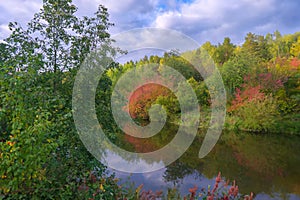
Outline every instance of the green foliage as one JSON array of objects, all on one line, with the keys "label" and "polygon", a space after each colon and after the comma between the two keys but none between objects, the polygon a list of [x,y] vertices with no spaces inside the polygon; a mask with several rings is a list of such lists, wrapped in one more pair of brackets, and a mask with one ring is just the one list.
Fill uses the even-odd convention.
[{"label": "green foliage", "polygon": [[170,67],[171,67],[179,72],[187,79],[191,78],[192,77],[197,80],[201,80],[202,79],[199,73],[194,67],[194,66],[182,57],[169,53],[165,53],[163,58],[161,59],[160,60],[160,64],[163,65]]},{"label": "green foliage", "polygon": [[37,72],[53,72],[57,74],[52,81],[54,91],[60,86],[61,78],[59,72],[63,71],[67,71],[80,66],[87,54],[104,44],[111,44],[109,37],[108,28],[113,25],[108,20],[108,13],[106,8],[100,5],[92,17],[88,17],[78,18],[75,14],[77,7],[72,2],[72,0],[61,0],[57,1],[51,0],[44,0],[42,8],[27,25],[26,30],[16,22],[9,23],[9,28],[13,33],[4,41],[8,44],[5,47],[5,56],[3,61],[6,66],[12,66],[16,69],[25,71],[30,70],[34,70]]},{"label": "green foliage", "polygon": [[234,90],[239,87],[240,87],[244,80],[244,77],[248,74],[255,64],[255,58],[250,55],[247,53],[240,53],[234,57],[223,65],[220,69],[224,84],[226,88],[227,92],[229,96],[233,94]]},{"label": "green foliage", "polygon": [[[63,1],[54,1],[50,0],[44,2],[41,10],[28,25],[26,30],[22,28],[16,23],[10,23],[12,33],[6,40],[7,44],[1,44],[0,83],[0,147],[1,151],[0,158],[0,196],[9,199],[69,199],[74,198],[83,199],[91,197],[95,194],[105,199],[110,199],[114,198],[122,193],[113,177],[108,176],[105,171],[106,168],[91,155],[82,144],[75,128],[71,112],[72,90],[75,76],[80,63],[89,52],[103,43],[109,43],[109,35],[106,30],[111,25],[108,21],[108,14],[106,8],[100,6],[94,17],[79,19],[74,14],[77,8],[72,4],[71,0]],[[101,89],[96,95],[102,103],[98,110],[106,109],[111,86],[111,82],[106,76],[100,82]],[[89,189],[87,193],[82,191],[82,185],[88,184]],[[91,181],[87,179],[88,174],[93,174],[96,178]],[[110,131],[111,139],[113,130],[109,126],[105,129]],[[104,190],[100,191],[103,186]]]},{"label": "green foliage", "polygon": [[[109,22],[107,9],[100,5],[92,17],[78,18],[75,14],[77,7],[69,0],[44,0],[42,8],[28,24],[26,28],[22,28],[18,23],[10,23],[9,27],[12,33],[0,46],[0,178],[0,196],[9,199],[81,199],[96,198],[100,199],[139,198],[139,191],[131,192],[120,188],[115,177],[106,174],[106,167],[97,161],[86,149],[79,138],[72,117],[72,89],[76,73],[81,63],[90,52],[104,45],[110,45],[111,41],[108,28],[113,25]],[[240,87],[245,93],[235,108],[234,101],[228,103],[230,116],[227,127],[252,131],[274,131],[274,129],[284,132],[299,133],[300,87],[299,76],[299,33],[283,36],[276,32],[265,37],[249,33],[242,46],[236,46],[231,43],[229,38],[225,38],[223,43],[215,46],[208,42],[202,46],[214,60],[219,67],[230,99],[238,100],[236,92]],[[119,131],[111,113],[110,99],[113,87],[122,75],[132,69],[140,72],[150,63],[157,64],[157,73],[166,73],[164,66],[172,67],[184,76],[195,92],[206,119],[209,115],[210,97],[207,87],[201,76],[188,61],[179,56],[178,51],[167,52],[163,57],[154,56],[146,57],[137,62],[131,61],[123,65],[113,62],[110,69],[101,77],[96,94],[96,111],[102,127],[110,139],[115,143]],[[153,93],[148,93],[149,101],[139,101],[143,108],[139,110],[133,107],[137,115],[144,115],[153,104],[160,104],[165,109],[169,122],[177,123],[180,118],[180,108],[176,95],[169,92],[159,95],[166,90],[156,88]],[[188,106],[193,97],[185,95],[185,91],[177,91]],[[178,191],[172,190],[167,198],[179,198]],[[259,88],[258,96],[251,96],[251,88]],[[202,55],[201,48],[185,54]],[[128,84],[124,85],[124,89],[131,89],[133,80],[128,80]],[[152,120],[159,120],[163,114],[163,110],[157,117]],[[261,75],[268,75],[269,79],[259,78]],[[117,49],[109,48],[110,53]],[[160,107],[153,107],[154,112]],[[144,119],[150,120],[147,115]]]},{"label": "green foliage", "polygon": [[245,36],[245,41],[243,45],[242,46],[242,51],[248,52],[249,53],[255,56],[256,58],[257,59],[261,61],[267,61],[271,59],[272,58],[270,53],[269,50],[269,45],[267,40],[264,36],[258,35],[256,35],[252,33],[248,33],[246,37]]},{"label": "green foliage", "polygon": [[237,123],[239,124],[239,128],[243,130],[246,130],[258,132],[274,131],[275,129],[275,125],[276,121],[280,116],[277,108],[277,104],[276,99],[271,96],[266,96],[262,99],[254,99],[251,101],[249,101],[244,104],[234,111],[234,115],[238,117],[239,119]]},{"label": "green foliage", "polygon": [[179,103],[176,97],[172,95],[173,96],[160,96],[156,99],[155,104],[157,104],[162,105],[166,112],[169,120],[169,122],[178,123],[180,118],[180,110]]},{"label": "green foliage", "polygon": [[[223,44],[219,44],[217,48],[215,50],[212,56],[212,58],[215,60],[213,61],[219,65],[223,65],[226,62],[233,56],[234,52],[235,46],[231,43],[230,38],[226,37],[227,38],[224,38]],[[209,51],[210,53],[210,50]]]},{"label": "green foliage", "polygon": [[[213,76],[204,82],[200,74],[194,71],[193,67],[187,62],[182,57],[196,57],[204,62],[207,61],[206,55],[212,57],[215,63],[220,70],[227,93],[229,115],[226,127],[235,130],[241,129],[251,131],[270,131],[281,130],[281,132],[296,132],[284,130],[297,130],[296,126],[292,126],[298,120],[292,120],[292,123],[284,123],[291,128],[279,128],[281,119],[299,111],[299,72],[300,62],[296,57],[297,46],[299,33],[283,36],[278,32],[264,36],[248,33],[245,38],[245,42],[240,46],[236,46],[230,42],[230,38],[225,38],[222,44],[213,45],[209,42],[204,43],[201,48],[188,52],[184,52],[181,58],[176,51],[165,53],[163,57],[154,56],[146,57],[139,61],[135,62],[130,61],[116,69],[111,69],[108,74],[114,84],[122,74],[127,72],[127,70],[135,68],[141,70],[146,64],[153,63],[159,64],[158,72],[164,73],[164,65],[169,66],[183,74],[197,95],[199,105],[206,115],[210,112],[210,95],[206,84],[213,83]],[[177,123],[180,116],[180,110],[174,98],[168,95],[164,95],[156,99],[155,103],[162,104],[172,122]],[[232,112],[234,106],[232,102],[236,97],[235,96],[237,89],[242,89],[244,93],[244,99],[252,99],[255,88],[259,88],[259,91],[268,97],[262,101],[261,99],[253,102],[245,101],[239,109],[239,111]],[[183,95],[187,102],[189,102],[189,97]],[[208,54],[202,54],[204,49]],[[143,107],[150,108],[150,104]],[[209,65],[212,63],[204,63]],[[206,124],[205,120],[202,124]],[[275,123],[277,128],[274,128]]]},{"label": "green foliage", "polygon": [[292,46],[290,50],[291,55],[295,57],[300,58],[300,36],[298,37],[296,42],[292,44]]},{"label": "green foliage", "polygon": [[1,171],[0,173],[2,178],[4,178],[2,184],[4,184],[3,188],[4,193],[13,192],[11,193],[26,191],[34,192],[35,188],[31,187],[39,184],[46,179],[45,174],[45,170],[43,166],[44,162],[55,148],[58,147],[56,143],[46,136],[50,134],[49,129],[51,125],[47,120],[47,116],[38,116],[33,125],[29,126],[23,132],[22,128],[25,124],[24,119],[19,119],[18,117],[12,121],[12,129],[10,137],[10,140],[6,140],[6,143],[1,143]]},{"label": "green foliage", "polygon": [[[201,47],[207,51],[210,57],[214,57],[212,56],[214,55],[216,50],[216,46],[211,44],[209,41],[207,42],[205,42]],[[200,54],[201,50],[200,48],[196,50],[198,51],[197,54]]]},{"label": "green foliage", "polygon": [[195,92],[196,93],[199,105],[205,107],[209,106],[210,102],[209,104],[210,97],[208,89],[205,83],[203,82],[197,82],[194,78],[190,78],[188,81],[188,82],[191,86]]}]

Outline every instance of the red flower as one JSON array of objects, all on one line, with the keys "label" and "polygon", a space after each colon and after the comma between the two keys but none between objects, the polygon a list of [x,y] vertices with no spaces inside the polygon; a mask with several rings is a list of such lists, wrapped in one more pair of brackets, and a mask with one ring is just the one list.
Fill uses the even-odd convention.
[{"label": "red flower", "polygon": [[197,189],[198,190],[197,186],[194,186],[194,188],[190,188],[189,191],[191,193],[191,197],[195,197],[196,193]]},{"label": "red flower", "polygon": [[221,179],[221,172],[219,172],[218,176],[216,178],[216,183],[220,183]]}]

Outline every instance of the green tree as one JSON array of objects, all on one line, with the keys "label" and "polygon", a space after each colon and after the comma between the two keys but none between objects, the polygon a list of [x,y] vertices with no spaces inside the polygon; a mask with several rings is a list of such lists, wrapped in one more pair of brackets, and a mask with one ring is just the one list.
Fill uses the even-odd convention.
[{"label": "green tree", "polygon": [[[183,57],[176,55],[175,56],[176,52],[172,52],[168,53],[165,53],[163,58],[161,59],[160,60],[160,64],[163,65],[171,67],[181,73],[185,78],[190,79],[188,78],[193,77],[197,80],[201,80],[202,78],[199,73],[194,67],[191,63],[190,63]],[[188,53],[194,53],[192,52],[185,52]]]},{"label": "green tree", "polygon": [[69,70],[80,65],[88,53],[92,50],[94,50],[102,44],[111,42],[109,38],[108,28],[113,25],[108,20],[108,13],[106,8],[100,5],[95,13],[93,17],[84,17],[81,19],[76,16],[77,7],[72,2],[72,0],[44,0],[42,8],[27,25],[26,29],[23,28],[16,22],[8,24],[12,34],[5,40],[8,44],[10,49],[8,62],[12,65],[26,70],[29,67],[34,67],[40,71],[52,71],[55,73],[62,71]]},{"label": "green tree", "polygon": [[271,96],[265,96],[264,98],[259,100],[255,99],[251,101],[246,102],[243,106],[239,107],[235,112],[237,117],[239,117],[239,121],[237,123],[239,127],[241,130],[254,131],[259,131],[257,132],[264,131],[274,131],[275,123],[276,125],[276,120],[280,119],[279,110],[278,112],[277,102],[275,98]]},{"label": "green tree", "polygon": [[233,94],[236,88],[240,87],[244,80],[244,78],[253,68],[257,63],[255,57],[254,57],[249,54],[245,52],[241,52],[238,54],[233,58],[224,64],[220,69],[224,84],[226,88],[229,99]]},{"label": "green tree", "polygon": [[255,59],[259,59],[262,61],[267,61],[271,59],[271,55],[269,51],[269,45],[267,40],[264,36],[258,35],[256,35],[252,33],[248,33],[246,37],[245,36],[245,41],[243,45],[242,46],[242,51],[244,51],[251,54],[257,58]]},{"label": "green tree", "polygon": [[188,81],[189,84],[191,85],[197,96],[198,101],[199,105],[204,106],[208,106],[209,104],[210,97],[209,92],[207,86],[206,86],[204,81],[198,82],[193,78],[190,78]]},{"label": "green tree", "polygon": [[7,52],[7,45],[5,43],[1,43],[0,41],[0,66],[4,65],[4,61],[7,59],[7,55],[8,57],[6,50]]},{"label": "green tree", "polygon": [[[90,189],[85,195],[92,197],[92,190],[97,191],[100,184],[98,180],[104,175],[105,167],[94,158],[86,149],[80,140],[75,127],[71,112],[72,89],[75,75],[79,66],[87,54],[103,45],[109,45],[111,41],[107,30],[112,24],[108,22],[108,15],[106,7],[100,6],[94,16],[79,18],[75,16],[76,7],[71,0],[44,0],[42,9],[33,18],[26,28],[21,27],[18,23],[10,23],[11,34],[1,46],[0,93],[0,189],[1,198],[14,199],[69,199],[80,196],[80,199],[89,199],[81,196],[80,185]],[[101,91],[97,93],[97,97],[106,96],[97,100],[106,103],[110,93],[111,81],[105,76],[100,83]],[[107,188],[105,184],[109,179],[104,179],[102,183],[107,195],[102,195],[102,199],[108,199],[117,194],[116,184],[111,182]],[[90,173],[96,174],[98,179],[93,179],[94,186],[88,186]],[[108,106],[104,104],[99,110]],[[108,50],[114,51],[113,47]]]},{"label": "green tree", "polygon": [[210,42],[206,42],[201,46],[202,47],[198,49],[197,48],[197,52],[195,53],[199,54],[201,53],[201,49],[202,48],[206,50],[211,57],[213,57],[214,54],[216,50],[216,46],[211,44]]},{"label": "green tree", "polygon": [[269,44],[269,50],[273,58],[279,57],[283,57],[287,58],[291,56],[295,56],[293,51],[295,51],[295,49],[293,50],[291,50],[297,46],[297,41],[300,34],[299,32],[293,34],[285,35],[282,36],[279,31],[277,31],[272,34],[269,34],[268,42]]},{"label": "green tree", "polygon": [[213,58],[216,64],[222,65],[232,57],[235,49],[235,45],[232,44],[229,37],[225,37],[223,43],[218,45],[218,46],[215,50],[213,54]]}]

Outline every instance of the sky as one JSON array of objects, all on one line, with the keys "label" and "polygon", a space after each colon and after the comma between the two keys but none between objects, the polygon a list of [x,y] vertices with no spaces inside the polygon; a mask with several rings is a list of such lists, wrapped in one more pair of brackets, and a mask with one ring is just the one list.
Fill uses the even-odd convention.
[{"label": "sky", "polygon": [[[77,16],[91,15],[97,10],[97,6],[101,4],[108,8],[110,19],[115,25],[110,31],[111,35],[135,28],[152,27],[172,29],[183,33],[197,41],[200,44],[210,40],[214,44],[221,43],[225,37],[230,37],[232,41],[236,44],[242,43],[245,36],[248,32],[264,35],[279,30],[283,35],[300,31],[300,15],[298,14],[300,9],[300,0],[73,0],[73,3],[78,7]],[[15,21],[19,22],[24,26],[42,6],[42,0],[0,0],[0,41],[10,35],[7,26],[10,21]]]}]

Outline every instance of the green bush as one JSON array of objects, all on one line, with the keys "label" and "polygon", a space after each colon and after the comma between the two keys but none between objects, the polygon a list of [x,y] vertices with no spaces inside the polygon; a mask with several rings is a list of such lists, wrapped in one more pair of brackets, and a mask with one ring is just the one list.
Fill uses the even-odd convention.
[{"label": "green bush", "polygon": [[237,123],[239,129],[250,131],[274,131],[275,127],[274,127],[277,119],[280,118],[280,114],[277,107],[277,103],[276,99],[271,96],[266,96],[262,99],[254,99],[251,101],[246,102],[241,106],[237,108],[234,112],[234,115],[238,117]]}]

